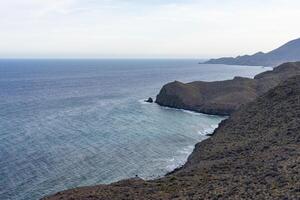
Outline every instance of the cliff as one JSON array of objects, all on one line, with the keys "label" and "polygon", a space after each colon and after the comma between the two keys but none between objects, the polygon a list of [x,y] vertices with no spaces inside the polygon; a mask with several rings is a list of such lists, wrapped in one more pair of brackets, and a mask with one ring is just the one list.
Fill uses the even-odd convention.
[{"label": "cliff", "polygon": [[238,65],[259,66],[276,66],[280,64],[285,62],[289,62],[300,61],[300,37],[299,39],[293,40],[274,50],[267,53],[259,52],[252,55],[239,56],[234,58],[235,57],[227,57],[215,59],[212,59],[204,63],[207,64],[219,64]]},{"label": "cliff", "polygon": [[[300,197],[300,81],[300,76],[295,76],[277,86],[247,105],[243,106],[226,120],[221,123],[210,138],[197,144],[194,150],[183,167],[162,178],[150,181],[146,181],[139,179],[124,180],[110,185],[103,185],[73,189],[58,193],[52,196],[44,198],[44,200],[97,199],[102,200],[115,199],[186,199],[296,199]],[[268,76],[267,72],[264,76]]]},{"label": "cliff", "polygon": [[236,77],[232,80],[209,82],[198,81],[185,84],[177,81],[166,84],[161,90],[156,99],[156,103],[160,105],[174,108],[190,110],[203,113],[217,115],[228,115],[239,108],[242,105],[252,101],[259,96],[263,94],[283,81],[295,75],[300,74],[300,62],[294,63],[286,63],[279,66],[270,71],[259,74],[253,79],[240,77]]}]

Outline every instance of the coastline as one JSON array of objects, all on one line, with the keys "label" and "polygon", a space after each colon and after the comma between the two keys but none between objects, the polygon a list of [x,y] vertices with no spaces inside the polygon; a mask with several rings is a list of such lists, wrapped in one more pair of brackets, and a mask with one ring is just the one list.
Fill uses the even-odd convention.
[{"label": "coastline", "polygon": [[[1,168],[10,167],[9,171],[4,171],[4,176],[2,180],[5,186],[2,198],[12,198],[17,200],[28,199],[38,199],[45,195],[72,188],[102,184],[108,184],[138,175],[146,179],[151,179],[162,176],[185,163],[196,143],[206,138],[204,134],[206,129],[211,129],[210,124],[215,125],[219,123],[219,119],[185,111],[169,111],[155,104],[151,105],[144,105],[137,101],[150,96],[155,97],[162,85],[171,80],[193,81],[199,79],[219,80],[232,77],[239,74],[251,77],[262,71],[261,67],[247,68],[235,66],[224,66],[221,71],[220,65],[198,66],[195,60],[183,61],[121,61],[79,61],[35,60],[31,61],[11,61],[7,63],[1,63],[4,67],[4,76],[10,74],[9,78],[2,79],[4,89],[2,99],[8,103],[0,112],[8,117],[0,124],[7,127],[6,135],[8,139],[1,141],[5,151],[15,155],[4,154],[7,163],[2,163]],[[25,68],[24,73],[15,74],[21,64]],[[20,94],[19,88],[22,88],[26,80],[26,90]],[[23,174],[21,168],[27,171],[32,173]],[[33,173],[46,174],[32,177]],[[16,149],[13,144],[21,140]],[[59,177],[68,177],[64,181]],[[40,155],[34,158],[31,154]],[[26,191],[31,188],[31,194]],[[22,181],[17,177],[23,176]],[[24,164],[18,166],[19,161]],[[23,100],[24,104],[17,103]],[[56,169],[49,172],[48,169]],[[121,82],[119,76],[123,77]],[[23,183],[30,180],[28,184]],[[26,135],[21,133],[26,131]]]},{"label": "coastline", "polygon": [[[183,165],[178,167],[171,171],[166,174],[165,176],[168,176],[173,174],[183,169],[183,168],[187,163],[194,152],[198,145],[200,145],[200,143],[204,142],[212,137],[218,130],[222,128],[222,127],[226,122],[230,116],[226,116],[226,118],[221,121],[220,122],[217,126],[211,133],[207,133],[206,136],[207,138],[201,141],[197,142],[194,146],[193,150],[188,157],[186,161]],[[203,114],[203,113],[198,113],[200,112],[191,111],[199,114]],[[217,115],[209,115],[212,116],[219,116]],[[179,109],[177,110],[181,110],[185,111],[183,109]],[[173,109],[177,109],[175,108],[170,108]],[[204,115],[208,115],[206,114],[204,114]],[[220,117],[222,117],[221,115]]]},{"label": "coastline", "polygon": [[[212,127],[211,125],[211,128],[205,129],[203,133],[199,133],[200,131],[194,134],[199,134],[205,136],[206,138],[200,141],[198,141],[194,144],[192,149],[189,153],[187,157],[183,162],[182,160],[182,164],[178,164],[177,167],[176,167],[165,174],[160,176],[155,177],[157,178],[146,179],[142,179],[149,181],[159,179],[174,173],[175,172],[181,169],[186,163],[196,147],[197,144],[210,138],[219,127],[221,123],[225,120],[227,120],[229,116],[227,115],[221,116],[223,115],[216,115],[203,113],[191,110],[182,109],[174,108],[166,106],[161,106],[158,104],[154,102],[152,103],[147,102],[143,99],[139,99],[138,102],[145,105],[151,105],[155,104],[159,106],[160,108],[169,110],[174,111],[182,112],[187,114],[192,115],[218,118],[223,119],[215,126],[217,127]],[[118,180],[121,181],[123,180]]]},{"label": "coastline", "polygon": [[293,76],[300,74],[300,62],[290,63],[292,62],[282,64],[274,68],[270,71],[266,71],[258,74],[251,78],[237,76],[230,80],[216,81],[195,81],[186,83],[175,81],[165,84],[160,91],[156,98],[155,102],[161,106],[189,110],[202,113],[214,115],[227,116],[237,110],[243,105],[248,103],[254,100],[276,86],[283,81],[284,81]]},{"label": "coastline", "polygon": [[73,189],[61,192],[43,199],[62,200],[73,198],[78,199],[169,199],[212,199],[216,197],[220,199],[238,199],[242,198],[249,199],[295,199],[300,193],[298,189],[300,183],[296,182],[300,176],[299,172],[300,166],[295,165],[300,153],[299,143],[300,139],[298,134],[300,105],[298,99],[300,92],[300,75],[288,80],[271,90],[254,101],[242,107],[231,115],[228,119],[221,122],[219,126],[214,132],[213,136],[197,144],[185,165],[162,178],[147,181],[137,178],[120,181],[109,185],[102,185]]},{"label": "coastline", "polygon": [[163,109],[173,110],[182,112],[187,113],[193,115],[203,116],[214,117],[219,117],[221,118],[226,117],[226,118],[230,116],[228,115],[219,115],[206,113],[200,112],[193,110],[185,109],[181,108],[177,108],[166,106],[162,106],[156,103],[154,104],[156,104]]},{"label": "coastline", "polygon": [[[189,112],[193,112],[193,113],[211,116],[223,117],[227,117],[226,118],[222,120],[214,130],[210,133],[206,134],[207,138],[195,144],[193,150],[189,156],[186,162],[188,162],[189,159],[192,154],[196,148],[197,145],[202,142],[208,139],[214,135],[218,130],[226,121],[230,116],[233,111],[225,114],[220,113],[214,114],[214,112],[212,112],[198,111],[194,109],[182,108],[173,107],[165,105],[161,105],[155,101],[155,103],[164,108],[171,109],[179,110],[185,112],[185,111]],[[253,77],[255,80],[255,77],[262,76],[265,74],[269,73],[273,73],[273,71],[275,67],[264,66],[260,66],[264,69],[268,69],[266,71],[258,74]],[[171,175],[181,170],[185,164],[181,166],[180,166],[169,172],[164,176],[166,176]],[[278,66],[278,68],[279,68],[284,65],[289,63],[285,63],[283,64]],[[242,66],[246,66],[250,67],[252,66],[244,65]],[[198,63],[201,64],[206,64],[204,63]],[[290,77],[289,75],[286,79]],[[294,75],[293,73],[292,77]]]},{"label": "coastline", "polygon": [[163,105],[159,105],[159,104],[155,102],[158,105],[163,108],[168,109],[172,109],[184,112],[190,112],[195,114],[206,115],[204,116],[224,117],[228,117],[231,115],[229,114],[214,114],[211,112],[206,112],[198,111],[194,109],[183,108],[179,108]]},{"label": "coastline", "polygon": [[[165,177],[173,174],[181,170],[188,162],[190,157],[193,153],[199,143],[204,142],[213,136],[214,134],[223,122],[227,120],[230,115],[228,114],[223,114],[225,115],[219,114],[213,114],[210,112],[201,112],[191,109],[178,108],[160,105],[155,102],[151,103],[145,101],[145,99],[140,99],[137,101],[141,104],[148,105],[155,104],[159,106],[160,108],[165,109],[187,113],[193,115],[198,115],[212,117],[224,118],[218,123],[217,127],[216,127],[209,133],[201,134],[206,137],[206,138],[200,141],[198,141],[193,145],[193,149],[192,150],[188,155],[186,159],[182,162],[184,164],[181,164],[176,167],[163,175],[153,176],[153,178],[147,179],[142,179],[140,180],[147,181],[153,181],[158,180]],[[112,184],[133,179],[133,180],[138,177],[138,179],[140,179],[138,176],[126,179],[122,179],[115,182],[109,183]],[[263,69],[271,69],[270,67],[258,66],[250,66],[253,67],[260,67]],[[238,67],[246,67],[248,66],[243,66],[235,65]],[[227,65],[230,67],[233,65]],[[269,70],[262,72],[263,73],[267,71]],[[196,133],[194,134],[198,134],[200,133]],[[88,187],[90,186],[85,186]]]}]

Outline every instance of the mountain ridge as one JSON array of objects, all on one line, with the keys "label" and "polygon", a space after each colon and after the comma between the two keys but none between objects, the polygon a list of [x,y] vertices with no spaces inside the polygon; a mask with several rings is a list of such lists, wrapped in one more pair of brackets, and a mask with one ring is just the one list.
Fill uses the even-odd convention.
[{"label": "mountain ridge", "polygon": [[224,57],[215,59],[211,59],[205,62],[199,64],[218,64],[237,65],[258,66],[271,66],[271,67],[279,65],[286,62],[293,62],[300,61],[300,38],[298,38],[290,41],[279,47],[271,51],[266,53],[262,52],[258,52],[252,55],[246,55],[234,57]]}]

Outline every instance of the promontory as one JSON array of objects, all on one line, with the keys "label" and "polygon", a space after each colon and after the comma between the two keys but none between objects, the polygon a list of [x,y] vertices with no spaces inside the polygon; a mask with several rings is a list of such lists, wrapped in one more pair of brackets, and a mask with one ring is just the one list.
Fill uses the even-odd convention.
[{"label": "promontory", "polygon": [[254,77],[254,79],[240,77],[236,77],[232,80],[219,81],[209,82],[197,81],[189,83],[184,83],[177,81],[169,83],[163,86],[156,99],[156,103],[160,105],[180,109],[184,109],[203,113],[217,115],[228,115],[239,108],[242,105],[250,102],[285,80],[295,75],[300,74],[300,62],[291,62],[280,65],[271,71],[264,72]]},{"label": "promontory", "polygon": [[[300,193],[300,75],[288,79],[264,94],[258,97],[251,102],[239,107],[228,119],[222,122],[214,132],[213,136],[197,144],[185,165],[162,178],[148,181],[137,178],[122,181],[108,185],[101,185],[67,190],[45,198],[43,200],[97,200],[107,200],[134,199],[138,200],[159,199],[173,200],[192,199],[231,199],[235,200],[246,199],[299,199]],[[270,75],[279,70],[282,66],[273,72],[268,72],[258,76],[273,79]],[[285,64],[291,67],[300,65],[298,63]],[[268,87],[264,85],[259,87]]]}]

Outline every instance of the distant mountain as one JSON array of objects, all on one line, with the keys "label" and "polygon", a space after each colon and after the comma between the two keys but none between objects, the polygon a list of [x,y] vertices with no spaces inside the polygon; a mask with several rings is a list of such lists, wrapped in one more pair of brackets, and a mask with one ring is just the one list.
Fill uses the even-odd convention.
[{"label": "distant mountain", "polygon": [[212,59],[208,61],[204,62],[204,64],[219,64],[238,65],[259,66],[276,66],[286,62],[291,62],[300,61],[300,37],[299,39],[293,40],[276,49],[272,51],[267,53],[259,52],[255,54],[251,55],[239,56],[235,58],[231,57],[227,57],[216,59]]}]

